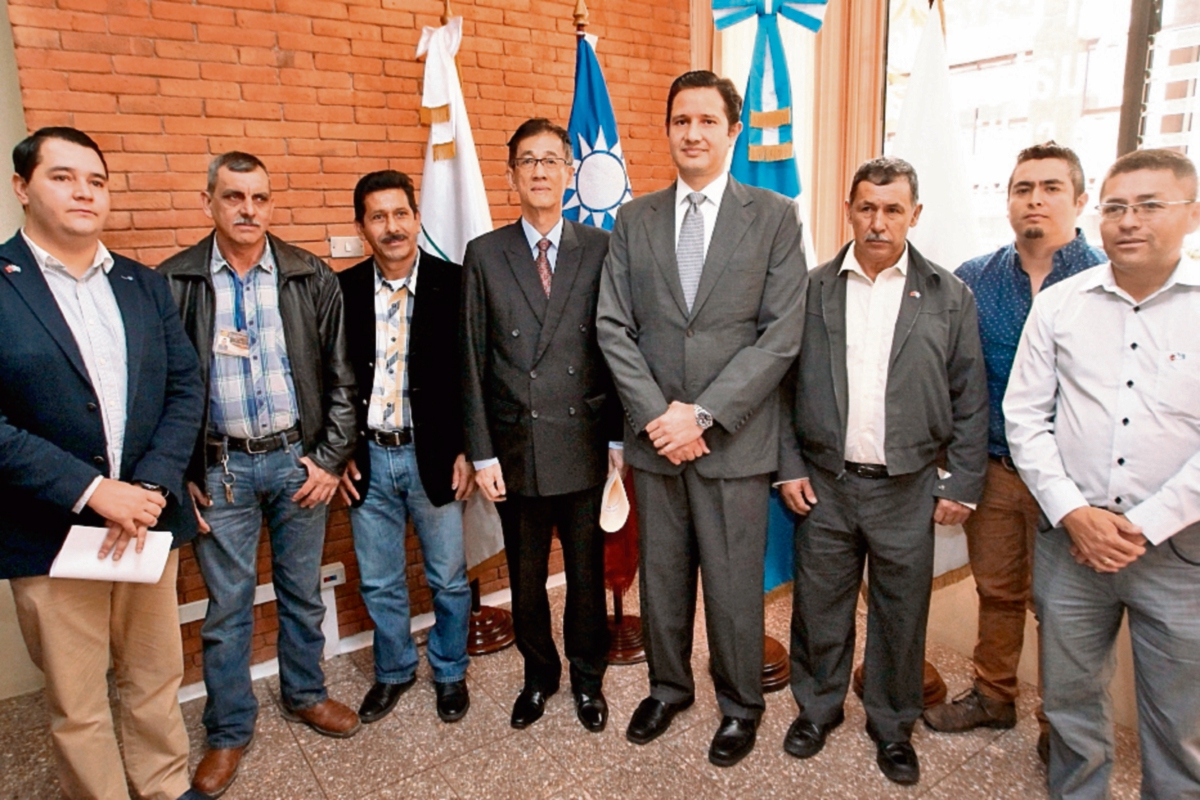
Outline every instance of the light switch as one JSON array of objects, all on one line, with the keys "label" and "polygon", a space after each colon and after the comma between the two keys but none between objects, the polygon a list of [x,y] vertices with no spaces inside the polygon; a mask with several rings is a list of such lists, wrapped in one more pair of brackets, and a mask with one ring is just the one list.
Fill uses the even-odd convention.
[{"label": "light switch", "polygon": [[342,258],[363,257],[365,252],[362,240],[356,236],[350,236],[346,237],[330,237],[330,252],[332,258]]}]

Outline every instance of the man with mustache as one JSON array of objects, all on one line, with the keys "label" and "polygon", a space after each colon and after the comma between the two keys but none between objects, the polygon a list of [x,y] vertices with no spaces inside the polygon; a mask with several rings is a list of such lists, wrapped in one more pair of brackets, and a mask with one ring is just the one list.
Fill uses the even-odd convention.
[{"label": "man with mustache", "polygon": [[1114,751],[1111,700],[1107,689],[1114,668],[1114,645],[1126,611],[1133,652],[1144,798],[1200,799],[1200,500],[1200,262],[1183,250],[1185,237],[1200,228],[1196,166],[1185,156],[1169,150],[1144,150],[1124,154],[1111,166],[1100,187],[1100,233],[1109,262],[1074,276],[1040,293],[1033,304],[1017,350],[1003,408],[1013,461],[1047,518],[1036,540],[1032,591],[1041,627],[1044,708],[1051,725],[1048,787],[1051,798],[1108,798]]},{"label": "man with mustache", "polygon": [[158,267],[170,284],[187,332],[198,353],[207,391],[206,416],[186,475],[201,533],[194,549],[210,595],[202,633],[207,701],[203,718],[209,747],[194,776],[193,787],[215,798],[224,792],[236,777],[241,758],[253,737],[258,708],[250,677],[258,546],[264,516],[269,527],[273,578],[279,619],[278,648],[281,699],[286,719],[303,722],[320,734],[342,738],[354,735],[361,725],[354,711],[328,697],[321,665],[325,609],[320,596],[320,572],[327,508],[355,444],[354,377],[346,354],[341,290],[333,272],[319,257],[268,234],[274,203],[269,175],[262,160],[234,150],[212,159],[202,201],[215,232]]},{"label": "man with mustache", "polygon": [[471,600],[464,553],[462,503],[475,490],[474,472],[464,453],[458,323],[463,269],[416,247],[421,224],[412,180],[401,172],[386,170],[365,175],[355,187],[353,199],[357,231],[371,248],[372,257],[338,274],[344,297],[347,347],[361,401],[357,406],[358,446],[341,480],[341,493],[350,506],[362,596],[375,626],[373,646],[375,679],[358,712],[362,723],[373,723],[389,714],[402,694],[415,683],[418,654],[411,635],[405,545],[406,521],[411,516],[421,544],[425,573],[433,598],[435,622],[428,639],[427,656],[433,672],[437,713],[445,723],[464,717],[470,704],[465,675],[469,661],[467,643]]},{"label": "man with mustache", "polygon": [[[1076,153],[1051,141],[1021,150],[1008,186],[1008,217],[1017,239],[992,253],[967,261],[955,273],[974,291],[979,311],[979,326],[988,380],[989,404],[988,462],[984,491],[977,510],[964,522],[972,571],[979,598],[979,632],[974,654],[975,679],[971,688],[953,700],[925,711],[925,723],[936,731],[959,732],[984,727],[1007,729],[1016,725],[1017,669],[1023,647],[1027,605],[1031,602],[1032,554],[1041,509],[1017,474],[1005,436],[1002,403],[1018,341],[1034,297],[1045,288],[1104,261],[1104,255],[1089,245],[1075,222],[1087,201],[1083,171]],[[1039,706],[1040,735],[1037,749],[1044,762],[1048,759],[1049,735]]]},{"label": "man with mustache", "polygon": [[863,704],[881,772],[897,784],[917,784],[920,764],[910,741],[913,725],[922,712],[924,648],[933,569],[934,522],[951,526],[967,519],[982,490],[986,463],[987,391],[974,296],[961,280],[924,258],[906,239],[921,214],[916,172],[903,159],[881,158],[865,162],[855,173],[845,211],[855,239],[810,275],[804,336],[796,372],[784,381],[791,417],[781,437],[779,480],[786,505],[803,518],[796,528],[790,683],[800,712],[785,736],[784,749],[799,759],[819,754],[829,733],[844,721],[843,705],[853,664],[856,604],[866,560],[869,589]]}]

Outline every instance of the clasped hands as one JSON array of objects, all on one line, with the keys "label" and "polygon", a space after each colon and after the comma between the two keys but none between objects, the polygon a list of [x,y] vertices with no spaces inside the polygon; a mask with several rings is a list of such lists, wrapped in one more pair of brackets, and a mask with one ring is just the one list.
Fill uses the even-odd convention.
[{"label": "clasped hands", "polygon": [[98,559],[105,559],[111,551],[114,562],[120,559],[130,541],[136,541],[135,552],[139,553],[143,550],[148,529],[154,526],[167,503],[166,499],[161,493],[149,490],[133,484],[103,477],[86,504],[90,508],[106,520],[108,532],[98,552]]},{"label": "clasped hands", "polygon": [[1123,515],[1099,508],[1085,506],[1072,510],[1060,522],[1071,537],[1072,543],[1070,551],[1077,563],[1087,566],[1100,573],[1114,573],[1132,563],[1146,552],[1147,539],[1143,536],[1141,528],[1131,522]]},{"label": "clasped hands", "polygon": [[666,412],[646,425],[645,430],[658,454],[666,458],[675,466],[693,460],[711,452],[703,439],[704,429],[695,423],[695,405],[672,401]]}]

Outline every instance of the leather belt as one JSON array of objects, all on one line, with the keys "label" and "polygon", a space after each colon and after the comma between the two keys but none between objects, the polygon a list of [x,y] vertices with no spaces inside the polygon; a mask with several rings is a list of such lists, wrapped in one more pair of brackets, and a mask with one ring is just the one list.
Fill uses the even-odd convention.
[{"label": "leather belt", "polygon": [[412,428],[404,428],[402,429],[385,431],[375,430],[370,431],[373,441],[377,444],[384,447],[398,447],[408,445],[413,441]]},{"label": "leather belt", "polygon": [[846,461],[845,466],[846,471],[854,474],[859,477],[866,479],[883,479],[889,477],[886,466],[877,464],[869,464]]},{"label": "leather belt", "polygon": [[215,438],[210,434],[207,443],[209,464],[221,461],[223,454],[221,450],[242,452],[253,455],[270,453],[284,448],[301,440],[301,434],[297,426],[285,431],[262,437],[245,439],[230,437]]},{"label": "leather belt", "polygon": [[1013,460],[1010,455],[1000,456],[989,454],[989,459],[1001,465],[1006,470],[1015,474],[1017,473],[1017,469]]}]

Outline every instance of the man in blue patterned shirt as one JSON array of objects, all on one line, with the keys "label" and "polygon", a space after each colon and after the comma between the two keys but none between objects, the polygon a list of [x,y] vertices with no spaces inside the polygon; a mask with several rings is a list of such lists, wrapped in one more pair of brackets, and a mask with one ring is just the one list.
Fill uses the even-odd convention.
[{"label": "man in blue patterned shirt", "polygon": [[[1027,606],[1030,600],[1033,545],[1040,514],[1038,505],[1015,471],[1006,439],[1002,403],[1020,336],[1033,300],[1038,291],[1106,260],[1102,252],[1091,247],[1075,223],[1087,200],[1082,168],[1075,152],[1052,141],[1021,150],[1008,187],[1008,214],[1016,241],[961,265],[955,273],[975,292],[989,389],[989,460],[984,493],[976,511],[965,523],[970,561],[979,597],[979,633],[974,654],[975,681],[972,688],[954,700],[925,711],[926,724],[937,731],[958,732],[980,727],[1011,728],[1016,724],[1017,668],[1022,649]],[[1037,747],[1045,762],[1048,751],[1048,732],[1039,706],[1038,715],[1043,729]]]},{"label": "man in blue patterned shirt", "polygon": [[258,709],[250,674],[260,531],[265,518],[271,539],[272,576],[279,616],[278,647],[281,699],[285,716],[330,737],[349,737],[361,727],[356,712],[328,697],[321,665],[325,610],[319,591],[327,506],[355,444],[354,377],[346,355],[342,297],[336,276],[319,257],[268,234],[273,210],[271,183],[264,163],[253,155],[231,151],[212,160],[203,197],[205,213],[214,220],[214,233],[165,262],[158,270],[168,279],[186,329],[198,353],[208,392],[205,420],[186,475],[201,533],[194,550],[210,596],[202,632],[204,677],[208,695],[203,719],[209,748],[196,771],[192,786],[213,798],[222,795],[236,777],[240,761],[253,736]]}]

